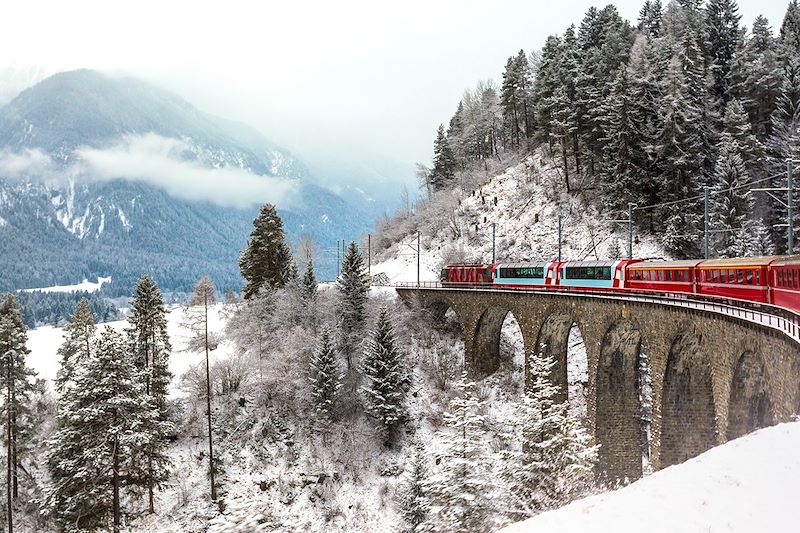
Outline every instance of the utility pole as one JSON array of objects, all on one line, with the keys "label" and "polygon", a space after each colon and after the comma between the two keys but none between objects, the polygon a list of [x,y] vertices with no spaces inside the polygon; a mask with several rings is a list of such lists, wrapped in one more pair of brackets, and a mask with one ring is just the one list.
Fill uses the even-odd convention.
[{"label": "utility pole", "polygon": [[788,213],[788,250],[787,255],[792,255],[794,251],[794,231],[793,208],[793,163],[792,159],[787,159],[787,173],[788,183],[787,187],[788,191],[787,201]]},{"label": "utility pole", "polygon": [[340,242],[341,241],[337,240],[337,248],[336,252],[337,258],[337,280],[340,274]]},{"label": "utility pole", "polygon": [[709,259],[709,187],[706,186],[704,189],[704,257],[706,260]]},{"label": "utility pole", "polygon": [[420,257],[421,253],[420,238],[420,233],[418,230],[417,235],[417,287],[421,286],[420,285]]},{"label": "utility pole", "polygon": [[628,260],[633,259],[633,214],[634,204],[629,202],[628,207]]},{"label": "utility pole", "polygon": [[496,223],[492,223],[492,264],[495,264],[496,260]]},{"label": "utility pole", "polygon": [[558,262],[562,262],[562,216],[560,213],[558,216]]},{"label": "utility pole", "polygon": [[368,274],[371,278],[371,234],[368,234]]}]

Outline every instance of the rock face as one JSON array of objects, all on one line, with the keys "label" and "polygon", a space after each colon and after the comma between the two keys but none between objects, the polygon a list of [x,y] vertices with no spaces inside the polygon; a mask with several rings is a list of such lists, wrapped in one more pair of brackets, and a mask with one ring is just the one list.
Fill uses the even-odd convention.
[{"label": "rock face", "polygon": [[[207,115],[173,94],[132,78],[112,78],[90,70],[59,73],[22,92],[0,110],[0,290],[51,285],[100,276],[113,277],[112,293],[126,294],[140,274],[147,271],[167,290],[188,290],[199,276],[208,272],[220,287],[238,290],[241,284],[236,263],[259,206],[254,204],[231,207],[209,199],[193,199],[161,185],[157,175],[145,181],[109,175],[102,180],[87,179],[81,157],[85,150],[108,151],[126,139],[150,136],[170,145],[174,161],[205,169],[230,169],[290,183],[294,191],[292,202],[278,206],[291,240],[307,234],[321,248],[340,238],[356,238],[371,222],[362,210],[316,184],[303,163],[247,126]],[[329,258],[320,257],[318,272],[324,277],[336,268]]]}]

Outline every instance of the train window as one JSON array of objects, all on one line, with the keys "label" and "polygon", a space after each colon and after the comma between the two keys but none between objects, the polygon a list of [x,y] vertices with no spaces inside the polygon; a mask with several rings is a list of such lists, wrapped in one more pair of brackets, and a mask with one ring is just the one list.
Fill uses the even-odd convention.
[{"label": "train window", "polygon": [[753,285],[754,279],[754,271],[752,270],[746,270],[745,272],[744,270],[745,278],[745,284],[749,285]]},{"label": "train window", "polygon": [[544,267],[514,267],[512,268],[502,268],[500,277],[515,278],[544,278]]},{"label": "train window", "polygon": [[739,269],[737,270],[736,271],[736,282],[740,284],[744,284],[744,271],[740,269]]}]

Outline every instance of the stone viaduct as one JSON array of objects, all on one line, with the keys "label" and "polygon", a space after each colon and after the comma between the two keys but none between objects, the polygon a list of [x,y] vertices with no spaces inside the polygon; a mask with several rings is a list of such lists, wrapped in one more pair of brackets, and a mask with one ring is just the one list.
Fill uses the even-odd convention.
[{"label": "stone viaduct", "polygon": [[577,325],[583,337],[588,361],[587,413],[590,432],[600,447],[599,474],[609,479],[636,479],[642,476],[642,408],[640,398],[640,355],[649,358],[652,389],[652,417],[650,443],[651,465],[656,469],[682,462],[710,448],[758,428],[788,420],[800,410],[800,345],[788,335],[765,325],[710,311],[592,295],[482,290],[396,288],[403,301],[428,308],[443,318],[448,308],[454,310],[464,335],[466,368],[478,378],[496,371],[500,362],[499,339],[505,316],[512,312],[522,330],[526,362],[534,350],[551,354],[557,362],[551,379],[567,392],[567,342],[570,329]]}]

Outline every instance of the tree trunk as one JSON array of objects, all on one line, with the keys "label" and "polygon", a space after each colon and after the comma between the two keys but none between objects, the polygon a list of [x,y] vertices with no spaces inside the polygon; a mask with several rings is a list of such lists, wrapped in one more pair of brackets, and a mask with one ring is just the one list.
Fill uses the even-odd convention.
[{"label": "tree trunk", "polygon": [[119,464],[118,441],[116,436],[113,445],[113,460],[112,477],[113,499],[113,527],[114,533],[119,533],[121,524],[120,515],[120,495]]},{"label": "tree trunk", "polygon": [[581,172],[580,167],[579,142],[578,134],[576,130],[573,134],[573,142],[574,156],[576,168],[576,175],[580,176]]},{"label": "tree trunk", "polygon": [[13,533],[12,491],[12,459],[11,450],[12,434],[11,399],[11,387],[10,385],[12,372],[11,353],[6,354],[7,359],[6,363],[7,381],[6,379],[7,391],[6,401],[7,417],[7,494],[7,508],[8,532]]},{"label": "tree trunk", "polygon": [[565,176],[566,190],[567,193],[570,193],[569,175],[568,166],[567,154],[566,145],[566,138],[562,142],[562,156]]},{"label": "tree trunk", "polygon": [[18,465],[19,463],[17,445],[17,413],[16,390],[13,373],[12,372],[11,393],[11,402],[9,406],[11,414],[12,443],[11,447],[12,461],[12,476],[13,480],[12,497],[15,501],[18,497]]},{"label": "tree trunk", "polygon": [[204,309],[205,313],[204,317],[205,337],[206,370],[207,408],[208,437],[209,455],[209,469],[211,488],[211,497],[212,501],[216,501],[217,497],[215,484],[214,471],[213,441],[212,436],[211,401],[210,373],[208,335],[208,310],[207,295],[204,295]]}]

